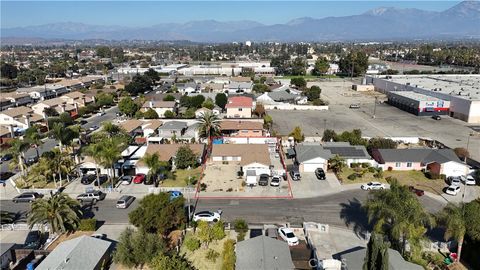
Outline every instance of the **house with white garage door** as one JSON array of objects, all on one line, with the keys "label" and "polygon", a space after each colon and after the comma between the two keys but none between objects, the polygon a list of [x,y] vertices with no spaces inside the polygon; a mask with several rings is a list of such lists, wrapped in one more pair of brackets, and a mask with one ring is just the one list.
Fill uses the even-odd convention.
[{"label": "house with white garage door", "polygon": [[245,176],[247,171],[255,171],[255,175],[266,174],[271,175],[272,167],[272,162],[270,156],[269,148],[267,144],[214,144],[212,148],[211,160],[216,163],[229,162],[234,162],[240,166],[240,171],[244,172]]},{"label": "house with white garage door", "polygon": [[300,172],[314,172],[317,168],[321,168],[327,170],[328,165],[328,161],[332,156],[331,152],[325,149],[319,144],[314,144],[305,143],[301,144],[297,144],[295,147],[295,153],[296,163],[298,164]]}]

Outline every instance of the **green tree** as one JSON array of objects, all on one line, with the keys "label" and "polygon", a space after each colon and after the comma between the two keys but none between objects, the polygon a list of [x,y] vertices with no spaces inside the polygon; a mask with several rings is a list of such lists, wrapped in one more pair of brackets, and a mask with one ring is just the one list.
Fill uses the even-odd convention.
[{"label": "green tree", "polygon": [[5,78],[13,79],[17,77],[18,70],[17,67],[11,64],[7,63],[2,63],[0,69],[0,77]]},{"label": "green tree", "polygon": [[104,122],[102,126],[102,130],[107,136],[107,137],[111,138],[116,136],[123,135],[123,131],[122,130],[119,126],[114,124],[110,122]]},{"label": "green tree", "polygon": [[0,224],[9,224],[13,222],[14,222],[15,218],[15,214],[7,211],[1,210],[0,211]]},{"label": "green tree", "polygon": [[28,142],[17,138],[17,139],[12,140],[10,143],[10,147],[7,151],[14,157],[13,162],[10,162],[9,166],[14,168],[18,166],[21,170],[22,171],[22,175],[25,175],[25,162],[24,164],[25,156],[25,152],[29,149],[30,145]]},{"label": "green tree", "polygon": [[166,112],[165,110],[164,116],[165,118],[170,119],[174,118],[175,116],[175,115],[172,111],[168,110]]},{"label": "green tree", "polygon": [[299,126],[295,127],[293,131],[288,135],[291,136],[294,138],[295,142],[302,142],[304,139],[305,138],[303,133],[300,127]]},{"label": "green tree", "polygon": [[150,108],[145,112],[143,113],[143,117],[146,119],[158,119],[159,117],[157,113],[154,109]]},{"label": "green tree", "polygon": [[205,99],[206,98],[202,95],[197,95],[190,98],[190,103],[188,107],[195,108],[201,108],[203,103],[204,103]]},{"label": "green tree", "polygon": [[[340,59],[339,66],[339,67],[342,72],[350,74],[352,76],[358,76],[365,73],[368,67],[368,57],[366,53],[361,51],[353,51],[348,54],[349,55],[344,56]],[[353,74],[352,72],[353,69]]]},{"label": "green tree", "polygon": [[320,57],[316,60],[314,68],[312,71],[312,74],[315,75],[322,75],[326,73],[330,67],[330,65],[328,61],[325,57]]},{"label": "green tree", "polygon": [[31,229],[34,224],[48,224],[51,233],[62,233],[75,231],[80,222],[81,211],[80,210],[79,203],[64,193],[55,193],[49,199],[40,198],[31,203],[31,210],[28,216],[28,223]]},{"label": "green tree", "polygon": [[313,86],[311,87],[305,91],[305,93],[309,101],[311,101],[316,100],[320,98],[321,91],[320,87],[316,86]]},{"label": "green tree", "polygon": [[105,139],[99,142],[100,146],[100,159],[101,163],[104,167],[109,168],[110,174],[109,172],[109,176],[111,183],[112,188],[113,186],[113,180],[115,177],[115,170],[114,166],[117,161],[122,158],[121,153],[126,146],[122,140],[116,137],[111,138]]},{"label": "green tree", "polygon": [[266,85],[262,83],[257,83],[253,86],[252,90],[257,93],[263,93],[268,92],[270,91],[267,85]]},{"label": "green tree", "polygon": [[162,238],[155,234],[146,232],[142,230],[135,231],[128,227],[120,236],[113,258],[115,262],[130,268],[138,267],[142,268],[146,264],[150,262],[157,254],[164,252],[166,245]]},{"label": "green tree", "polygon": [[175,157],[175,164],[177,168],[181,169],[185,169],[191,167],[195,167],[198,163],[197,155],[196,155],[188,145],[184,146],[181,146],[178,150]]},{"label": "green tree", "polygon": [[43,112],[44,112],[47,117],[49,117],[58,116],[59,114],[54,108],[50,107],[46,107]]},{"label": "green tree", "polygon": [[111,56],[111,51],[109,47],[107,46],[100,46],[96,48],[96,55],[101,58],[110,58]]},{"label": "green tree", "polygon": [[147,177],[150,179],[155,175],[158,174],[160,169],[162,165],[159,155],[156,153],[152,153],[154,154],[146,153],[142,159],[142,160],[148,168],[149,169]]},{"label": "green tree", "polygon": [[384,240],[382,235],[374,232],[371,236],[369,241],[367,245],[367,249],[365,259],[363,266],[364,270],[389,270],[389,260],[388,253],[389,245]]},{"label": "green tree", "polygon": [[[74,162],[70,156],[69,154],[62,152],[61,151],[57,149],[52,150],[53,154],[53,158],[45,160],[47,161],[47,163],[48,167],[52,170],[53,174],[53,178],[55,182],[55,177],[58,176],[60,182],[60,186],[62,186],[63,176],[64,175],[66,175],[71,172],[71,171],[74,167]],[[45,173],[45,171],[42,172]]]},{"label": "green tree", "polygon": [[148,77],[140,75],[139,76],[138,74],[133,77],[131,82],[127,85],[125,86],[125,90],[133,96],[138,96],[136,95],[141,94],[147,91],[152,91],[152,83],[150,79]]},{"label": "green tree", "polygon": [[186,222],[186,218],[184,208],[184,199],[180,198],[170,201],[170,196],[164,192],[159,194],[150,194],[144,197],[139,203],[139,205],[136,209],[129,213],[129,220],[133,225],[152,233],[158,233],[165,236],[170,232],[181,227]]},{"label": "green tree", "polygon": [[268,130],[270,128],[273,122],[273,120],[271,116],[267,114],[266,113],[263,117],[264,123],[264,128],[265,126]]},{"label": "green tree", "polygon": [[390,189],[373,192],[365,204],[369,221],[374,223],[374,232],[382,232],[387,235],[394,248],[398,249],[406,257],[406,244],[408,240],[410,247],[410,257],[418,259],[421,251],[421,240],[427,229],[425,228],[433,223],[433,219],[424,209],[412,192],[410,192],[406,186],[400,185],[396,179],[392,179],[389,183]]},{"label": "green tree", "polygon": [[329,160],[329,165],[332,170],[336,173],[342,172],[343,168],[347,167],[346,166],[346,163],[344,158],[343,158],[338,155],[336,155]]},{"label": "green tree", "polygon": [[326,129],[323,134],[322,141],[326,142],[335,141],[337,135],[335,131],[330,129]]},{"label": "green tree", "polygon": [[159,73],[154,70],[155,69],[149,68],[144,74],[144,75],[147,79],[151,81],[152,84],[156,84],[154,83],[160,80],[160,78]]},{"label": "green tree", "polygon": [[220,134],[220,121],[219,117],[211,112],[205,112],[199,120],[199,127],[198,125],[199,136],[208,140],[209,144],[212,136],[215,136]]},{"label": "green tree", "polygon": [[40,158],[39,150],[38,149],[43,143],[42,139],[43,137],[40,133],[40,132],[37,126],[32,126],[25,131],[25,135],[24,137],[26,142],[28,142],[31,146],[31,147],[35,148],[37,158]]},{"label": "green tree", "polygon": [[175,97],[172,95],[166,95],[163,99],[163,101],[175,101]]},{"label": "green tree", "polygon": [[301,57],[296,57],[291,64],[291,75],[297,76],[298,75],[305,75],[306,73],[306,71],[307,63],[305,59]]},{"label": "green tree", "polygon": [[228,100],[227,96],[223,93],[217,93],[215,97],[215,104],[220,107],[220,108],[225,109],[226,103],[227,105]]},{"label": "green tree", "polygon": [[213,109],[215,105],[212,99],[211,98],[208,98],[202,103],[202,107],[205,108],[212,110]]},{"label": "green tree", "polygon": [[64,112],[60,114],[59,117],[60,122],[64,124],[66,126],[72,125],[73,124],[73,120],[69,113],[65,112]]},{"label": "green tree", "polygon": [[397,147],[397,142],[394,141],[388,138],[370,138],[372,139],[368,140],[367,150],[371,153],[373,149],[396,149]]},{"label": "green tree", "polygon": [[214,234],[212,228],[208,223],[208,222],[202,220],[198,222],[197,227],[197,235],[199,240],[201,241],[205,248],[208,248],[209,244],[214,240]]},{"label": "green tree", "polygon": [[59,143],[59,147],[62,152],[65,146],[70,146],[75,138],[78,138],[79,134],[73,129],[65,127],[64,124],[60,123],[54,123],[51,130],[50,129],[50,133]]},{"label": "green tree", "polygon": [[299,88],[303,88],[306,87],[307,83],[305,79],[302,77],[295,77],[291,79],[290,84],[295,86]]},{"label": "green tree", "polygon": [[160,253],[152,259],[151,263],[149,265],[152,270],[193,270],[195,269],[191,264],[185,257],[177,255],[173,255],[169,256],[165,254]]},{"label": "green tree", "polygon": [[219,241],[217,240],[222,240],[226,236],[224,228],[224,223],[221,221],[217,221],[212,227],[212,229],[213,239]]},{"label": "green tree", "polygon": [[113,105],[114,103],[114,98],[112,94],[106,93],[100,93],[95,96],[95,102],[98,107],[109,106]]},{"label": "green tree", "polygon": [[139,109],[139,108],[138,104],[133,101],[130,97],[125,97],[120,101],[118,105],[120,112],[121,112],[126,115],[132,117]]}]

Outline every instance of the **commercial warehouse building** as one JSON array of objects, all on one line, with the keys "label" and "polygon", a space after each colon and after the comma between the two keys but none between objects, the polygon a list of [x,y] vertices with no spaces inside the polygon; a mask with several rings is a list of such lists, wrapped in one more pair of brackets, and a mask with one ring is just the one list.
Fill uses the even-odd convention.
[{"label": "commercial warehouse building", "polygon": [[448,115],[449,113],[450,102],[445,100],[411,91],[392,91],[387,93],[388,100],[388,104],[392,105],[403,110],[419,116],[438,115]]},{"label": "commercial warehouse building", "polygon": [[[439,99],[435,101],[443,101],[445,107],[445,102],[449,101],[449,116],[471,123],[480,124],[480,75],[392,75],[390,76],[366,76],[366,84],[374,85],[376,91],[382,92],[392,97],[396,94],[388,94],[391,92],[408,91]],[[404,98],[403,96],[398,98]]]}]

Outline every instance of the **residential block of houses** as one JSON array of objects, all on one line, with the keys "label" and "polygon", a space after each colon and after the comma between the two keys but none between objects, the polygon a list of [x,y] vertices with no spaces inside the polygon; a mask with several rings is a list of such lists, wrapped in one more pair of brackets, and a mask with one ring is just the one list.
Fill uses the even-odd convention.
[{"label": "residential block of houses", "polygon": [[228,98],[228,102],[225,107],[227,112],[226,115],[227,118],[251,118],[252,114],[253,104],[253,99],[249,97],[243,96],[233,96],[235,97],[230,97]]}]

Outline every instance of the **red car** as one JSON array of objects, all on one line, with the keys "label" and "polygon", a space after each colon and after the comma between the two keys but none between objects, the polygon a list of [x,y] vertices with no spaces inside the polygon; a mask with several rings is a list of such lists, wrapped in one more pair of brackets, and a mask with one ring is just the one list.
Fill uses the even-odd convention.
[{"label": "red car", "polygon": [[422,196],[424,195],[424,191],[420,189],[418,189],[412,186],[409,186],[409,190],[414,193],[418,196]]},{"label": "red car", "polygon": [[145,179],[145,174],[139,173],[140,174],[136,174],[133,180],[134,185],[135,184],[139,184],[142,183]]}]

